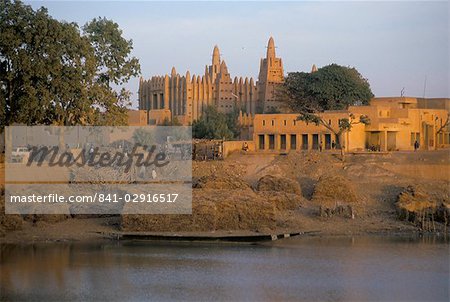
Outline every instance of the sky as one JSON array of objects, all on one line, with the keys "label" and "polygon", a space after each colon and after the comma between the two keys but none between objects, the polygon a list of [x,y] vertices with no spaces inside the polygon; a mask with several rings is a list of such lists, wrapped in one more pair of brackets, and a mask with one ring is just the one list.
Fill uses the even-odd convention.
[{"label": "sky", "polygon": [[[213,47],[217,44],[232,76],[252,77],[256,79],[258,75],[260,59],[265,56],[267,43],[270,36],[274,37],[277,55],[283,59],[285,73],[297,71],[310,71],[313,63],[320,67],[333,63],[354,67],[368,80],[375,96],[399,96],[403,88],[405,96],[426,97],[449,97],[449,70],[450,66],[449,43],[449,19],[450,9],[448,1],[435,2],[429,1],[414,2],[410,1],[362,1],[344,2],[336,1],[244,2],[240,1],[216,2],[168,2],[140,1],[136,2],[104,1],[95,2],[77,1],[24,1],[36,9],[41,6],[47,7],[50,15],[58,20],[73,21],[81,25],[96,17],[106,17],[118,23],[126,39],[132,39],[134,48],[132,54],[140,60],[142,76],[148,78],[154,75],[169,74],[173,65],[182,76],[188,69],[191,74],[204,74],[205,65],[210,64]],[[139,80],[135,78],[125,86],[134,93],[133,99],[135,107]]]}]

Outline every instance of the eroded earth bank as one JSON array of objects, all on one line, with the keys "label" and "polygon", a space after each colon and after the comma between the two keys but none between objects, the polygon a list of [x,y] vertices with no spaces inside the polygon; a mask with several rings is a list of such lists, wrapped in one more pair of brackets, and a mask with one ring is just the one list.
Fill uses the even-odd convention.
[{"label": "eroded earth bank", "polygon": [[[395,234],[423,232],[448,233],[450,214],[449,194],[450,172],[448,150],[428,152],[399,152],[388,154],[347,154],[343,162],[338,154],[313,152],[307,153],[290,153],[286,155],[235,154],[223,161],[193,162],[193,215],[129,215],[106,217],[56,215],[29,215],[25,217],[1,214],[0,219],[2,242],[73,240],[86,240],[103,238],[104,234],[123,231],[128,232],[200,233],[229,234],[303,232],[309,234],[339,235],[376,234],[384,233]],[[2,189],[1,213],[4,213],[4,194]]]}]

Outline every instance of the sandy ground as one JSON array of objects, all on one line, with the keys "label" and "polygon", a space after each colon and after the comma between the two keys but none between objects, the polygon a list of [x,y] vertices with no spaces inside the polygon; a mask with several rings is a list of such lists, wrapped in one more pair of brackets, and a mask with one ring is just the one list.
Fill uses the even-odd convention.
[{"label": "sandy ground", "polygon": [[[275,230],[256,230],[261,233],[311,232],[316,235],[394,234],[419,232],[418,228],[410,223],[398,220],[394,204],[399,193],[407,186],[413,184],[420,184],[426,188],[428,192],[448,200],[450,180],[450,163],[448,150],[428,152],[398,152],[385,155],[346,155],[345,162],[341,161],[337,153],[292,153],[285,155],[235,154],[223,161],[211,162],[193,162],[193,176],[198,177],[207,175],[224,176],[232,173],[253,187],[262,176],[269,175],[285,177],[298,181],[303,192],[297,208],[278,212],[277,217],[277,226]],[[120,217],[70,219],[54,224],[24,222],[22,230],[8,231],[0,242],[19,242],[81,240],[99,240],[108,234],[120,231]],[[354,186],[361,200],[355,208],[356,214],[354,219],[337,216],[326,218],[317,215],[318,205],[312,201],[313,189],[321,177],[328,174],[339,175],[349,180]],[[255,230],[224,230],[211,232],[213,234],[252,234]],[[208,234],[208,232],[187,232],[186,234]]]},{"label": "sandy ground", "polygon": [[[305,236],[317,236],[378,235],[384,234],[395,235],[412,234],[419,231],[416,227],[395,220],[395,217],[367,217],[363,219],[350,220],[341,218],[319,219],[302,217],[301,222],[298,221],[300,213],[292,213],[286,216],[286,221],[295,222],[298,226],[295,228],[290,227],[282,228],[267,232],[258,232],[241,230],[202,232],[145,232],[149,234],[167,235],[172,234],[192,236],[252,235],[265,233],[272,234],[281,234],[293,232],[300,232],[305,234]],[[59,242],[72,241],[93,241],[115,239],[115,234],[120,233],[120,218],[116,217],[109,218],[71,219],[62,222],[51,224],[40,222],[37,224],[25,223],[22,230],[12,231],[8,232],[5,237],[0,238],[0,244],[5,243]]]}]

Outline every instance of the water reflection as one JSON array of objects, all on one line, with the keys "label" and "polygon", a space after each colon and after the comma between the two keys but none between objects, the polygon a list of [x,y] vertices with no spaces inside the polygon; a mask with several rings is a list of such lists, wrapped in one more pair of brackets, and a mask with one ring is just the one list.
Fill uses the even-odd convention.
[{"label": "water reflection", "polygon": [[69,243],[44,243],[29,245],[2,245],[0,251],[0,300],[144,300],[148,299],[163,300],[283,300],[439,300],[448,301],[449,267],[449,248],[447,240],[436,237],[412,238],[354,237],[328,238],[293,238],[264,245],[155,243],[147,242],[110,242],[91,244]]}]

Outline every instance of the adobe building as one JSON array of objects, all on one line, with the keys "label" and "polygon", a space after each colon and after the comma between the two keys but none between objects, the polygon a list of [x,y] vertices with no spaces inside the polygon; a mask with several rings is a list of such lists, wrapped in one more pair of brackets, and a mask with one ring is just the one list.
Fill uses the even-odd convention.
[{"label": "adobe building", "polygon": [[[381,97],[372,99],[369,106],[353,106],[341,111],[324,111],[321,116],[328,126],[311,124],[297,120],[298,113],[273,113],[277,112],[288,112],[283,103],[277,100],[276,90],[284,81],[283,59],[276,57],[275,41],[270,37],[265,58],[261,58],[258,78],[256,82],[251,78],[232,78],[225,61],[221,59],[219,48],[215,46],[213,50],[211,65],[207,65],[203,76],[191,75],[189,71],[181,76],[173,66],[170,75],[154,76],[147,80],[140,78],[139,91],[139,110],[130,114],[130,125],[159,125],[176,120],[183,125],[189,125],[202,116],[208,106],[214,106],[218,111],[227,113],[239,110],[238,123],[242,126],[241,139],[252,140],[257,151],[264,152],[283,152],[291,150],[315,150],[321,147],[326,150],[341,144],[347,151],[378,150],[382,151],[405,150],[413,150],[416,140],[424,151],[450,146],[450,127],[447,122],[450,108],[450,98]],[[355,118],[351,131],[339,134],[339,120],[351,117]],[[355,123],[362,114],[370,119],[370,124]],[[310,72],[317,72],[317,68],[314,64]]]},{"label": "adobe building", "polygon": [[270,37],[267,48],[266,58],[261,59],[260,66],[260,70],[258,80],[258,98],[262,104],[263,112],[278,112],[283,111],[284,107],[282,103],[277,100],[276,90],[278,85],[284,81],[284,75],[283,68],[282,59],[276,57],[274,39]]},{"label": "adobe building", "polygon": [[157,124],[169,115],[170,121],[176,118],[181,124],[188,125],[201,116],[208,106],[214,106],[221,112],[227,113],[239,110],[250,115],[277,110],[282,106],[276,101],[275,90],[277,85],[281,84],[284,78],[282,60],[276,57],[274,40],[271,36],[268,42],[266,58],[261,59],[258,81],[255,82],[253,78],[231,77],[225,62],[220,56],[219,48],[215,46],[213,51],[211,65],[205,67],[205,73],[201,76],[191,75],[189,71],[181,76],[173,66],[170,75],[154,76],[147,80],[140,78],[139,91],[139,109],[148,112],[148,124]]},{"label": "adobe building", "polygon": [[143,110],[129,110],[127,111],[128,119],[128,126],[140,126],[147,125],[148,118],[148,114],[147,111]]},{"label": "adobe building", "polygon": [[[368,106],[351,106],[348,110],[336,111],[326,111],[321,114],[321,118],[327,123],[328,127],[303,122],[297,119],[299,115],[294,113],[288,114],[257,114],[253,121],[253,140],[255,144],[256,150],[282,152],[293,150],[310,150],[319,149],[320,144],[326,150],[331,148],[340,141],[346,151],[361,151],[369,149],[383,151],[414,150],[414,143],[418,142],[421,150],[433,150],[450,146],[450,128],[448,121],[450,99],[424,99],[404,97],[396,98],[374,98]],[[339,120],[343,118],[351,119],[353,115],[354,124],[349,132],[344,133],[338,137],[339,129]],[[370,124],[356,123],[361,115],[367,116],[370,120]]]}]

